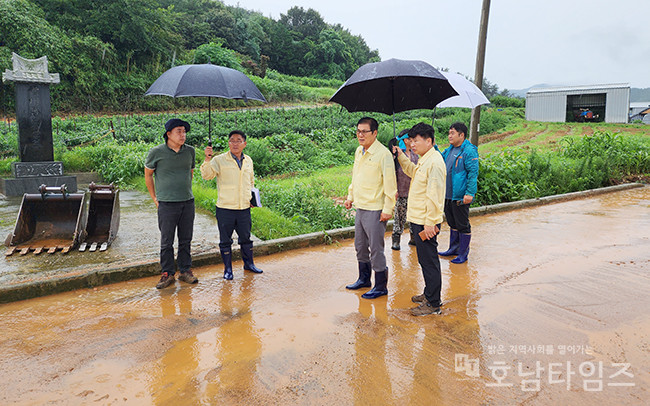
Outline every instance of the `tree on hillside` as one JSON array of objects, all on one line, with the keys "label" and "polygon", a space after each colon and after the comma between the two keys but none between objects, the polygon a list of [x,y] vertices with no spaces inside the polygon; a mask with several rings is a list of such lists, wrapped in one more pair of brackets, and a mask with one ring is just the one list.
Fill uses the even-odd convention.
[{"label": "tree on hillside", "polygon": [[308,52],[305,56],[305,61],[309,69],[316,75],[325,78],[332,78],[344,81],[358,67],[354,62],[350,52],[345,43],[338,32],[330,29],[321,31],[318,42],[313,49]]},{"label": "tree on hillside", "polygon": [[207,60],[236,68],[263,77],[267,69],[290,75],[343,80],[363,64],[379,60],[378,51],[369,49],[362,37],[353,35],[339,24],[327,24],[317,10],[292,7],[277,20],[237,6],[226,6],[223,2],[214,0],[0,0],[0,70],[11,69],[11,51],[17,52],[28,59],[48,55],[51,71],[61,73],[61,83],[52,89],[53,109],[76,109],[91,111],[106,109],[156,108],[166,103],[142,96],[147,87],[170,66]]},{"label": "tree on hillside", "polygon": [[380,60],[378,50],[371,50],[362,37],[358,35],[352,35],[349,30],[346,29],[339,24],[332,26],[331,28],[338,32],[341,38],[345,43],[349,51],[355,66],[353,70],[347,76],[356,70],[356,69],[364,64],[371,62],[379,62]]},{"label": "tree on hillside", "polygon": [[3,68],[11,68],[11,52],[15,52],[26,58],[36,58],[45,55],[49,58],[52,68],[58,72],[67,67],[59,63],[60,58],[71,51],[70,42],[62,30],[50,24],[44,17],[43,11],[37,6],[26,0],[0,0],[0,39],[0,46],[2,53],[9,56],[8,63]]},{"label": "tree on hillside", "polygon": [[498,85],[489,81],[486,77],[483,80],[482,89],[481,89],[484,94],[488,99],[499,94],[499,90]]},{"label": "tree on hillside", "polygon": [[52,25],[43,17],[47,14],[36,5],[26,0],[0,0],[0,13],[3,17],[0,21],[0,69],[11,69],[11,52],[15,52],[26,58],[48,57],[49,71],[61,74],[61,83],[51,88],[53,109],[76,107],[87,107],[94,103],[92,95],[103,94],[96,99],[101,102],[111,103],[111,97],[102,91],[107,87],[112,87],[108,76],[111,66],[115,64],[117,59],[113,46],[92,36],[86,36],[73,32],[68,34],[58,27]]},{"label": "tree on hillside", "polygon": [[304,10],[303,8],[295,6],[288,10],[286,14],[281,14],[280,23],[285,25],[290,30],[301,34],[302,38],[308,38],[312,40],[316,40],[323,29],[327,28],[327,25],[317,11],[313,9]]},{"label": "tree on hillside", "polygon": [[287,52],[288,49],[293,50],[293,39],[290,31],[287,26],[270,19],[264,19],[263,28],[266,34],[266,39],[260,44],[261,48],[260,53],[269,56],[269,66],[274,69],[280,72],[290,74],[296,74],[295,72],[300,69],[300,61],[293,62],[298,58],[294,52]]},{"label": "tree on hillside", "polygon": [[151,59],[157,54],[171,54],[182,45],[182,37],[173,30],[171,7],[162,9],[158,0],[37,0],[46,13],[47,19],[61,25],[66,31],[95,36],[104,42],[112,43],[119,55],[126,57],[127,61],[132,59],[144,63]]},{"label": "tree on hillside", "polygon": [[194,63],[201,64],[210,63],[215,65],[219,65],[239,70],[243,70],[236,56],[234,51],[223,47],[221,43],[210,42],[209,44],[205,44],[198,47],[195,52]]},{"label": "tree on hillside", "polygon": [[222,8],[216,8],[209,11],[205,16],[206,20],[210,24],[211,33],[214,38],[219,38],[224,40],[224,46],[234,49],[234,45],[236,41],[235,24],[235,18],[229,10],[224,7]]},{"label": "tree on hillside", "polygon": [[218,5],[222,6],[218,9],[226,9],[222,4],[211,0],[159,0],[161,8],[168,9],[173,13],[172,22],[175,32],[179,33],[183,39],[183,44],[186,49],[194,49],[203,44],[206,44],[215,39],[212,26],[207,16]]},{"label": "tree on hillside", "polygon": [[264,31],[259,23],[255,13],[249,12],[240,8],[234,8],[232,12],[234,17],[235,25],[233,35],[234,39],[231,48],[242,54],[247,55],[256,61],[260,61],[260,44],[265,35]]}]

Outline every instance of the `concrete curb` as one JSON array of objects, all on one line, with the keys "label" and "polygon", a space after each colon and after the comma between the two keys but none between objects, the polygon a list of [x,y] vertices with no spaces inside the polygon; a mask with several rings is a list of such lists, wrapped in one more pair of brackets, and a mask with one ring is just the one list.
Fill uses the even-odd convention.
[{"label": "concrete curb", "polygon": [[[161,272],[157,259],[142,261],[125,265],[118,265],[111,267],[85,269],[81,271],[68,270],[64,275],[56,276],[49,276],[41,280],[18,283],[12,285],[0,287],[0,303],[5,303],[33,298],[78,289],[88,288],[145,277],[154,276]],[[354,226],[337,229],[283,238],[256,243],[254,248],[256,256],[265,255],[318,245],[327,244],[337,241],[353,238],[354,234]],[[636,188],[645,186],[640,183],[632,183],[602,188],[526,200],[479,207],[470,209],[470,216],[475,216],[495,213],[566,201]],[[221,263],[220,251],[216,248],[204,252],[193,254],[192,259],[195,267]],[[233,248],[233,259],[241,259],[239,250]],[[392,221],[388,222],[387,230],[392,230]]]}]

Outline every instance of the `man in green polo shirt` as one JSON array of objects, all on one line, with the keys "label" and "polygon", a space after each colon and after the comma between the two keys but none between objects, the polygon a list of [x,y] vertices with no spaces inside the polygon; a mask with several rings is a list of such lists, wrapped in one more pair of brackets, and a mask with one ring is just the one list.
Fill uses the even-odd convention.
[{"label": "man in green polo shirt", "polygon": [[186,134],[190,129],[189,123],[179,119],[171,119],[165,124],[164,143],[153,148],[149,151],[145,164],[145,182],[150,195],[158,210],[158,224],[161,236],[160,260],[162,271],[162,276],[156,287],[160,289],[167,287],[175,281],[174,244],[174,234],[178,234],[178,247],[177,262],[180,273],[179,280],[192,284],[198,282],[191,270],[191,244],[195,211],[194,200],[192,192],[192,178],[195,165],[195,152],[194,148],[185,144]]}]

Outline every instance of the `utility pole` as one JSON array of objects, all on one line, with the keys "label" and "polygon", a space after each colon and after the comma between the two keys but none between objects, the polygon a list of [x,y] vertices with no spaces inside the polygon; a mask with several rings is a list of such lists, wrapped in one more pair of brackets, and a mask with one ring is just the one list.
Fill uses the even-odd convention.
[{"label": "utility pole", "polygon": [[[483,0],[481,15],[479,34],[479,38],[477,50],[476,63],[474,79],[475,85],[482,90],[484,71],[484,67],[486,47],[488,22],[490,4],[490,0]],[[478,138],[480,119],[480,112],[481,106],[477,106],[472,110],[470,132],[470,142],[478,147],[479,141],[479,136]]]}]

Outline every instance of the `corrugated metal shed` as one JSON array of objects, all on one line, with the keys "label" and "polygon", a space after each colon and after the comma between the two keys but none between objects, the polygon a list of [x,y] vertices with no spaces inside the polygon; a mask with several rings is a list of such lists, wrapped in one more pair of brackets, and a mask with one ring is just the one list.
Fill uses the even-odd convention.
[{"label": "corrugated metal shed", "polygon": [[545,88],[535,88],[528,91],[526,97],[526,119],[534,121],[560,122],[580,120],[586,111],[591,111],[590,120],[601,121],[612,123],[628,123],[630,88],[629,84],[624,84],[609,84]]}]

